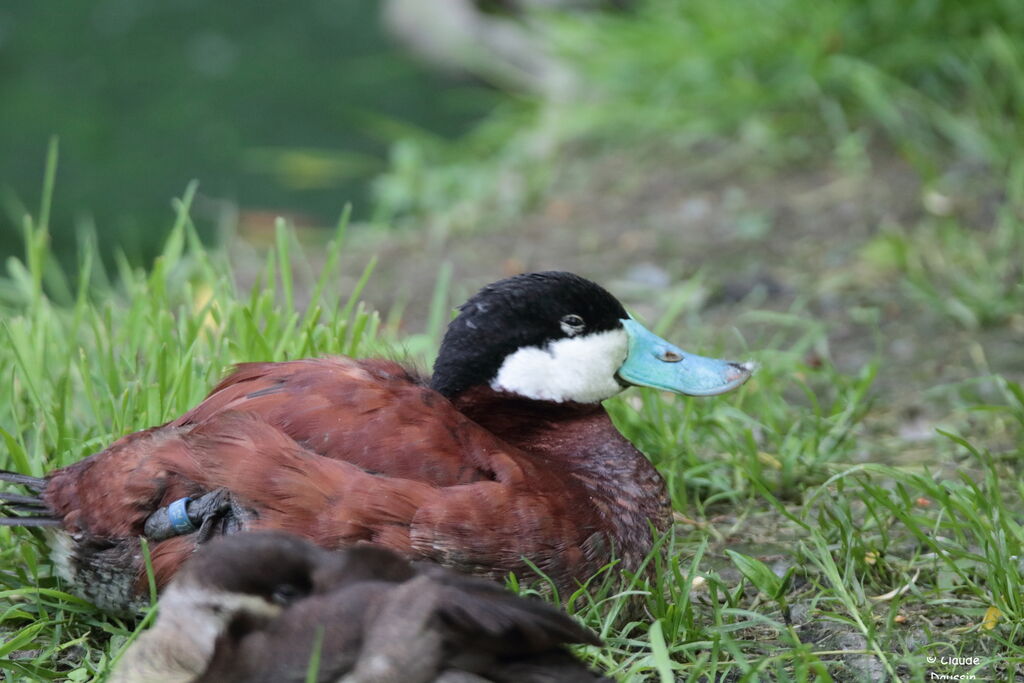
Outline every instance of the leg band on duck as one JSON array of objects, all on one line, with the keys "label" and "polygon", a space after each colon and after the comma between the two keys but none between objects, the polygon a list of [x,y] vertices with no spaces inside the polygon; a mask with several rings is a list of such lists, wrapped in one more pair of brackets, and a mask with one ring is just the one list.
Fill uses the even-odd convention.
[{"label": "leg band on duck", "polygon": [[178,536],[199,532],[195,542],[201,544],[214,536],[239,531],[246,520],[252,518],[252,514],[234,503],[226,489],[221,488],[206,493],[196,498],[186,497],[176,500],[152,513],[146,521],[144,527],[144,534],[150,541],[159,541]]},{"label": "leg band on duck", "polygon": [[187,511],[187,504],[193,500],[189,497],[184,497],[173,502],[167,506],[167,517],[174,531],[179,535],[185,535],[193,532],[198,529],[189,518]]}]

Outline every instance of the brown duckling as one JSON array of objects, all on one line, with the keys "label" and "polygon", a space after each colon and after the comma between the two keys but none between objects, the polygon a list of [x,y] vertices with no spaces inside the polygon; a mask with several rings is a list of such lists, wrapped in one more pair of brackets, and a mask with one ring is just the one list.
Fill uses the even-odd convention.
[{"label": "brown duckling", "polygon": [[387,549],[366,545],[335,552],[326,551],[296,536],[279,532],[252,532],[223,537],[204,546],[171,583],[160,600],[158,621],[129,648],[111,679],[113,683],[171,683],[191,681],[206,683],[305,681],[314,652],[318,652],[318,681],[344,681],[348,683],[399,683],[511,681],[522,683],[549,681],[610,681],[590,671],[564,648],[569,643],[601,644],[594,634],[554,607],[535,599],[520,597],[489,581],[479,580],[427,563],[411,564]]}]

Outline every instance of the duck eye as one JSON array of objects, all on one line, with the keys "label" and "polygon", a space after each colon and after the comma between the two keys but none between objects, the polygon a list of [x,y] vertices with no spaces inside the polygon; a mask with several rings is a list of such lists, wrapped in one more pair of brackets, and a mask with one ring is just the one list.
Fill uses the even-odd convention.
[{"label": "duck eye", "polygon": [[306,594],[300,587],[292,584],[280,584],[274,591],[271,597],[274,603],[283,606],[290,604]]},{"label": "duck eye", "polygon": [[561,318],[560,322],[560,326],[563,332],[569,336],[574,336],[582,331],[585,325],[584,320],[578,315],[572,313]]}]

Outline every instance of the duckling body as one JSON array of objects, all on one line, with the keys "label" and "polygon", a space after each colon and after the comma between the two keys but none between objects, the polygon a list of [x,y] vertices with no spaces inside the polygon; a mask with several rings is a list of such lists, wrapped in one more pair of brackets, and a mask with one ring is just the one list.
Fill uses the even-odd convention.
[{"label": "duckling body", "polygon": [[[339,357],[241,365],[192,410],[165,425],[126,436],[101,453],[50,474],[40,485],[44,519],[52,523],[54,559],[60,573],[87,597],[111,612],[129,610],[145,586],[138,536],[149,535],[155,579],[163,587],[200,543],[212,536],[252,529],[278,529],[298,534],[328,549],[366,542],[490,578],[527,573],[534,563],[562,589],[572,589],[615,556],[634,570],[653,545],[650,527],[667,529],[670,509],[664,483],[650,462],[616,430],[600,401],[632,383],[706,394],[728,390],[748,379],[752,367],[693,356],[685,369],[676,357],[683,352],[639,328],[611,295],[593,283],[563,272],[526,275],[491,285],[467,303],[449,329],[430,382],[389,361]],[[680,375],[658,380],[666,369]]]},{"label": "duckling body", "polygon": [[276,532],[234,534],[207,544],[183,567],[160,600],[159,619],[125,654],[112,677],[112,683],[165,683],[172,681],[207,683],[305,681],[316,643],[320,653],[316,680],[352,683],[506,682],[555,681],[588,683],[610,680],[588,670],[563,647],[571,643],[601,644],[595,635],[558,610],[536,599],[521,598],[499,586],[424,563],[410,564],[393,552],[367,545],[331,553],[291,534]]}]

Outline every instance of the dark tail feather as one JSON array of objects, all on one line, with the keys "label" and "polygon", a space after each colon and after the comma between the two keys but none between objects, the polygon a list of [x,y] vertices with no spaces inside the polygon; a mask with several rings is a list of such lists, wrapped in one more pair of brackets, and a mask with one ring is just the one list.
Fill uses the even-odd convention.
[{"label": "dark tail feather", "polygon": [[0,470],[0,481],[24,486],[37,493],[41,493],[46,488],[46,480],[43,478],[35,477],[15,472],[4,470]]},{"label": "dark tail feather", "polygon": [[599,646],[603,644],[596,634],[561,611],[536,598],[522,598],[495,584],[468,577],[451,577],[442,589],[443,605],[438,611],[454,631],[471,635],[479,647],[486,648],[495,653],[517,655],[551,651],[565,644],[582,643]]},{"label": "dark tail feather", "polygon": [[48,512],[47,508],[34,505],[24,505],[18,504],[16,505],[4,505],[0,507],[5,513],[8,512],[37,516],[44,515]]},{"label": "dark tail feather", "polygon": [[53,518],[45,517],[0,517],[0,526],[25,527],[56,527],[62,525],[61,521]]},{"label": "dark tail feather", "polygon": [[[50,516],[49,508],[40,496],[0,491],[0,514],[9,515],[0,517],[0,526],[43,527],[61,526],[61,521]],[[42,493],[46,485],[46,480],[44,479],[5,470],[0,470],[0,482],[23,486],[37,494]]]},{"label": "dark tail feather", "polygon": [[45,503],[37,496],[31,496],[6,492],[0,491],[0,501],[45,509]]}]

